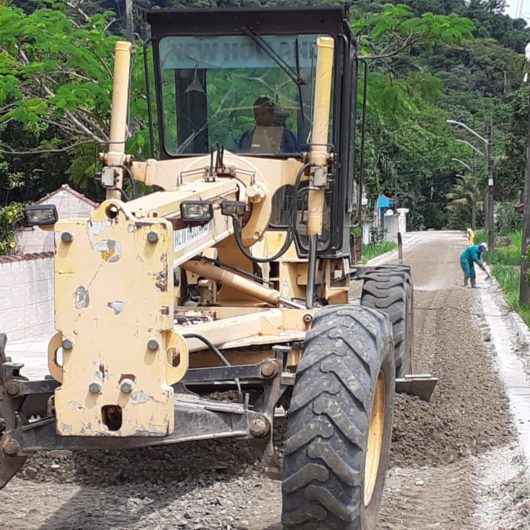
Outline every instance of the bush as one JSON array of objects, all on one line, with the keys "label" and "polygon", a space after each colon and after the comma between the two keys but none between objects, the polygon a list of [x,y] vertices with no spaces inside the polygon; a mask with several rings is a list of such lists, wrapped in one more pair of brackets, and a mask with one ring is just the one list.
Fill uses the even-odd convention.
[{"label": "bush", "polygon": [[21,203],[12,203],[7,206],[0,208],[0,255],[13,254],[16,250],[15,234],[14,225],[18,221],[22,214],[23,206]]},{"label": "bush", "polygon": [[530,326],[530,307],[526,306],[521,306],[519,302],[520,276],[520,268],[512,265],[497,264],[492,267],[493,274],[502,288],[506,299],[511,308],[515,311],[522,317],[526,324]]},{"label": "bush", "polygon": [[522,229],[522,217],[515,209],[515,203],[511,202],[505,202],[503,203],[498,203],[496,209],[497,227],[498,233],[505,235],[511,232],[517,231]]},{"label": "bush", "polygon": [[[493,275],[496,279],[503,290],[505,298],[512,309],[518,313],[529,326],[530,324],[530,307],[523,306],[519,305],[520,261],[521,231],[518,231],[506,234],[511,240],[511,245],[504,247],[499,247],[493,252],[488,252],[484,260],[490,264]],[[477,231],[475,243],[483,242],[486,238],[485,231]]]},{"label": "bush", "polygon": [[484,229],[480,229],[475,231],[474,245],[475,244],[479,244],[483,242],[487,242],[487,235]]},{"label": "bush", "polygon": [[[521,231],[509,233],[505,235],[511,240],[511,244],[509,246],[501,247],[496,247],[495,252],[488,251],[485,258],[485,261],[493,266],[499,265],[513,267],[517,267],[520,265]],[[485,231],[481,230],[475,234],[475,244],[479,244],[483,242],[487,242]]]}]

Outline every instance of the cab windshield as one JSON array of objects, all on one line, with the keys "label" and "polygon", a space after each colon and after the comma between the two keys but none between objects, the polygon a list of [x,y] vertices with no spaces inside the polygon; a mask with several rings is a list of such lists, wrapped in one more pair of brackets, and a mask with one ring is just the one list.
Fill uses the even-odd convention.
[{"label": "cab windshield", "polygon": [[251,154],[288,155],[306,151],[310,142],[317,35],[256,35],[251,33],[234,36],[164,37],[159,44],[163,138],[166,152],[172,156],[208,153],[219,145],[233,152]]}]

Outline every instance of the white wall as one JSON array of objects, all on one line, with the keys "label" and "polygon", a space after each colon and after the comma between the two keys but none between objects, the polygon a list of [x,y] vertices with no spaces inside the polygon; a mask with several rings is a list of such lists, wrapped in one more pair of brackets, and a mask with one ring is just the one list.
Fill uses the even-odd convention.
[{"label": "white wall", "polygon": [[45,231],[37,226],[33,227],[18,228],[15,233],[17,254],[28,254],[46,252],[51,252],[55,250],[55,234],[51,231]]},{"label": "white wall", "polygon": [[384,220],[385,235],[384,238],[386,241],[397,242],[397,235],[399,227],[399,222],[398,215],[385,215]]},{"label": "white wall", "polygon": [[0,332],[7,333],[9,341],[18,341],[24,339],[52,334],[54,329],[53,288],[53,257],[47,253],[35,256],[16,256],[0,257]]}]

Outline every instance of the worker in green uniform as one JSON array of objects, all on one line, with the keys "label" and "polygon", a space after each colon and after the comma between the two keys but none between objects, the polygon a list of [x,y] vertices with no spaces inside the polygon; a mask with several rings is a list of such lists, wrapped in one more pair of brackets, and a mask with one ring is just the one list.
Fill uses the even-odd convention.
[{"label": "worker in green uniform", "polygon": [[486,243],[479,243],[481,244],[468,246],[460,256],[460,262],[464,275],[464,286],[468,286],[469,280],[472,288],[476,287],[476,274],[474,265],[477,264],[486,274],[489,279],[489,275],[487,272],[482,260],[483,253],[488,249]]}]

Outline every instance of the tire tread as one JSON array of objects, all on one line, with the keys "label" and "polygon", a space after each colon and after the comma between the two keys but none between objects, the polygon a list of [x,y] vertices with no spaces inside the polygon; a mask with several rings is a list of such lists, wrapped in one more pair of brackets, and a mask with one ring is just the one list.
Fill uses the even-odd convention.
[{"label": "tire tread", "polygon": [[289,415],[284,467],[283,494],[283,523],[287,529],[306,530],[356,530],[360,528],[362,496],[362,467],[364,446],[368,428],[371,393],[384,358],[392,358],[392,328],[389,319],[379,312],[362,306],[340,306],[333,308],[327,308],[316,315],[313,321],[314,328],[306,335],[305,352],[298,369]]},{"label": "tire tread", "polygon": [[395,360],[397,377],[401,377],[408,373],[410,365],[410,338],[413,333],[412,329],[407,329],[407,311],[406,307],[408,298],[413,299],[413,286],[411,270],[408,265],[385,265],[374,267],[368,267],[356,278],[364,280],[361,297],[361,305],[372,308],[387,314],[392,323],[393,329]]}]

